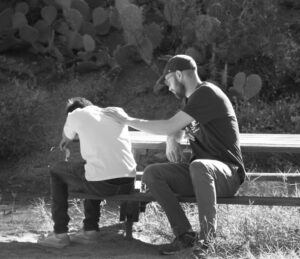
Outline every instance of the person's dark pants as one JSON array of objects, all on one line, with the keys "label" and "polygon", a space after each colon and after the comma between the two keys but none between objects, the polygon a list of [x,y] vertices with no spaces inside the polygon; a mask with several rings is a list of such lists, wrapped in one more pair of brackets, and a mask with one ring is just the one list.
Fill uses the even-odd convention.
[{"label": "person's dark pants", "polygon": [[[54,222],[54,233],[58,234],[60,233],[68,233],[68,225],[70,218],[68,214],[68,192],[77,192],[102,196],[111,196],[119,194],[127,194],[133,191],[134,187],[134,178],[120,178],[103,181],[87,181],[85,178],[84,162],[60,162],[50,169],[51,190],[52,198],[52,218]],[[92,200],[86,199],[84,202],[84,211],[85,217],[83,221],[83,229],[86,231],[94,230],[99,231],[100,206],[101,200]]]},{"label": "person's dark pants", "polygon": [[143,175],[143,179],[152,195],[165,211],[171,226],[175,235],[178,236],[192,229],[191,225],[177,199],[176,194],[187,196],[196,196],[199,217],[200,229],[200,239],[207,241],[215,235],[217,224],[217,197],[231,197],[236,193],[240,185],[240,178],[236,170],[221,162],[216,160],[198,159],[189,164],[179,163],[160,163],[151,165],[146,168]]}]

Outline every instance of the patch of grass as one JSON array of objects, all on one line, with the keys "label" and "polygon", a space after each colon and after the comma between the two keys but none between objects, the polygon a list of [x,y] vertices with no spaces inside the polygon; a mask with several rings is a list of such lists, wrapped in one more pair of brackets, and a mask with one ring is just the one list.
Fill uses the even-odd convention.
[{"label": "patch of grass", "polygon": [[[218,222],[217,237],[214,244],[210,247],[210,258],[273,258],[299,258],[300,254],[299,248],[300,238],[300,209],[295,207],[263,206],[256,206],[252,205],[248,206],[236,205],[218,205]],[[169,242],[174,238],[165,214],[157,203],[152,203],[147,206],[145,214],[141,216],[140,222],[136,224],[141,232],[135,236],[142,239],[142,240],[157,244]],[[278,196],[288,196],[287,184],[258,182],[250,181],[243,185],[239,193],[261,196],[263,195]],[[199,230],[197,207],[195,204],[181,204],[192,225],[194,230]],[[293,195],[299,197],[299,192]]]},{"label": "patch of grass", "polygon": [[[262,206],[222,205],[218,205],[218,222],[217,237],[214,244],[211,245],[208,258],[249,259],[255,258],[260,259],[294,259],[300,257],[299,245],[300,243],[300,209],[296,207]],[[43,199],[38,199],[25,211],[17,211],[10,215],[3,217],[0,227],[7,236],[12,235],[20,236],[27,233],[34,233],[38,235],[45,235],[52,231],[53,225],[51,217],[51,205]],[[147,205],[146,213],[141,213],[139,222],[134,224],[134,238],[139,239],[144,242],[155,244],[160,244],[169,242],[174,238],[165,213],[157,203],[154,202]],[[253,181],[243,185],[240,192],[244,194],[261,195],[265,194],[279,196],[287,196],[287,186],[283,184],[273,183],[261,183]],[[116,226],[119,234],[125,231],[119,226],[119,204],[113,202],[108,204],[104,203],[102,206],[100,224],[104,237],[108,226]],[[71,218],[69,226],[71,232],[77,231],[82,228],[83,212],[82,202],[77,199],[69,200],[69,214]],[[197,205],[184,203],[182,206],[186,213],[195,231],[199,230]],[[293,195],[299,197],[299,192]]]}]

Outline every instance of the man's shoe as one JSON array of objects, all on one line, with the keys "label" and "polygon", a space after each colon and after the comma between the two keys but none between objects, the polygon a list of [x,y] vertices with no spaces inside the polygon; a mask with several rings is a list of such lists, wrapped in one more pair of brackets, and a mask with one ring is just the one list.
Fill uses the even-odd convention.
[{"label": "man's shoe", "polygon": [[162,245],[159,251],[163,255],[172,255],[177,253],[184,249],[191,248],[193,247],[197,240],[197,234],[194,232],[187,232],[175,238],[173,242],[169,244]]},{"label": "man's shoe", "polygon": [[57,234],[54,233],[42,239],[38,240],[38,242],[37,243],[42,246],[50,247],[55,248],[63,248],[69,245],[70,245],[70,239],[67,233]]},{"label": "man's shoe", "polygon": [[206,257],[208,253],[209,247],[209,243],[205,242],[201,241],[203,242],[200,242],[194,246],[192,254],[194,256],[191,258],[196,259],[202,259],[206,258]]},{"label": "man's shoe", "polygon": [[70,235],[71,242],[83,244],[87,244],[96,243],[98,241],[99,235],[100,232],[95,230],[89,231],[83,231],[85,230],[81,231],[72,235]]}]

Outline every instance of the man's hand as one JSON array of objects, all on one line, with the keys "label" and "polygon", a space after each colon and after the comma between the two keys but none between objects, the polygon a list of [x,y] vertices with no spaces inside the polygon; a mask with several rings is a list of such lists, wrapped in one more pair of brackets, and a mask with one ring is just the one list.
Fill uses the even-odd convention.
[{"label": "man's hand", "polygon": [[183,155],[182,149],[180,145],[177,141],[175,136],[168,136],[166,143],[166,153],[167,159],[171,162],[175,163],[177,162],[181,162]]},{"label": "man's hand", "polygon": [[60,140],[60,142],[59,146],[61,151],[65,152],[65,161],[69,161],[68,160],[70,156],[70,150],[68,149],[68,145],[72,140],[67,138],[64,133],[63,131],[61,142]]},{"label": "man's hand", "polygon": [[63,136],[60,142],[59,147],[61,151],[65,151],[66,150],[68,145],[71,141],[72,140],[70,140],[64,136],[64,133]]},{"label": "man's hand", "polygon": [[121,124],[126,124],[126,122],[129,118],[129,116],[127,114],[123,109],[115,107],[108,107],[104,109],[103,108],[103,113],[108,116],[112,118],[117,122]]}]

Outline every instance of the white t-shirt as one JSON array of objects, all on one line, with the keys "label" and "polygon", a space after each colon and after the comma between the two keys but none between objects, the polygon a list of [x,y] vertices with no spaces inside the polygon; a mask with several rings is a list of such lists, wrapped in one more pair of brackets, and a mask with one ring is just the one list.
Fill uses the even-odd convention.
[{"label": "white t-shirt", "polygon": [[[131,149],[131,143],[129,137],[127,126],[119,124],[111,118],[107,116],[102,112],[104,108],[101,108],[93,105],[80,109],[75,109],[73,112],[69,113],[64,127],[64,132],[67,138],[74,139],[77,133],[80,141],[80,150],[82,158],[86,161],[85,168],[85,178],[89,181],[100,181],[110,179],[125,177],[135,177],[136,169],[136,164]],[[121,108],[115,108],[118,109],[124,112]]]}]

